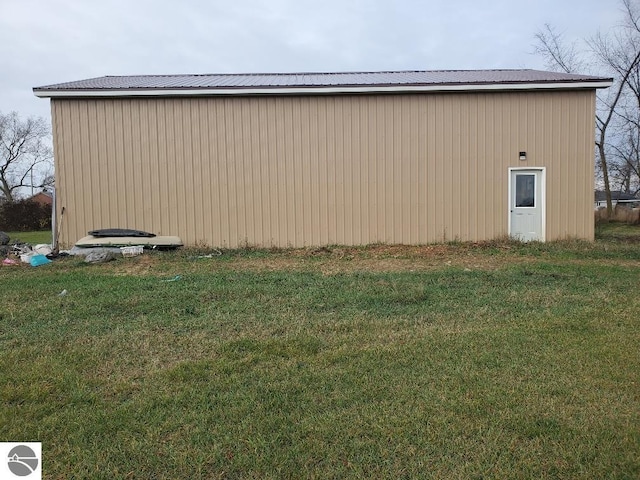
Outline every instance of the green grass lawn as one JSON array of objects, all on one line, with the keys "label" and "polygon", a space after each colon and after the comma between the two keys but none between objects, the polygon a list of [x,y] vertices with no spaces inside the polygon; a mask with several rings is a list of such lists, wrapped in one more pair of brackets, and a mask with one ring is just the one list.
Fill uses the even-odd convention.
[{"label": "green grass lawn", "polygon": [[52,244],[52,235],[51,230],[45,230],[43,231],[21,232],[4,232],[9,235],[11,243],[18,241],[34,245],[39,244]]},{"label": "green grass lawn", "polygon": [[272,251],[241,250],[201,259],[196,251],[150,254],[97,266],[69,258],[43,267],[0,267],[0,441],[42,441],[44,478],[140,479],[251,478],[510,478],[625,479],[640,478],[640,243],[599,240],[594,244],[575,242],[523,245],[512,242],[401,247],[342,248]]},{"label": "green grass lawn", "polygon": [[608,223],[601,223],[596,226],[596,238],[600,240],[613,240],[628,239],[640,242],[640,225],[633,225],[617,222],[610,222]]}]

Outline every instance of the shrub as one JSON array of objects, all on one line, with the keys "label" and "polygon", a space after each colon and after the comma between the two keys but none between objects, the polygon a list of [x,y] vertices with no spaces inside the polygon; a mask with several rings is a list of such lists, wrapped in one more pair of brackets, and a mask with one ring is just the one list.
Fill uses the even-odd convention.
[{"label": "shrub", "polygon": [[610,222],[608,221],[619,222],[629,224],[640,224],[640,209],[636,208],[631,208],[627,206],[618,204],[614,208],[612,215],[608,217],[606,208],[601,208],[595,211],[595,218],[596,224]]},{"label": "shrub", "polygon": [[0,205],[0,230],[13,231],[26,231],[41,230],[51,228],[51,221],[52,209],[50,205],[43,205],[30,200],[23,200],[15,202],[5,202]]}]

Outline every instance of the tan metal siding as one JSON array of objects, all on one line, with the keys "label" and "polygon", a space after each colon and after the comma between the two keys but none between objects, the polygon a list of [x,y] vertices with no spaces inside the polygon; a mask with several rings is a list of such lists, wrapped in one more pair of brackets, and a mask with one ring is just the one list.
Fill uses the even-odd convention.
[{"label": "tan metal siding", "polygon": [[[245,244],[269,246],[388,243],[416,244],[449,240],[485,240],[508,234],[508,167],[547,167],[547,240],[571,237],[592,239],[593,145],[594,91],[394,95],[216,98],[52,99],[58,208],[66,207],[61,239],[68,246],[94,228],[116,227],[141,229],[164,235],[180,235],[187,244],[235,247]],[[527,152],[527,162],[517,160],[521,149]]]}]

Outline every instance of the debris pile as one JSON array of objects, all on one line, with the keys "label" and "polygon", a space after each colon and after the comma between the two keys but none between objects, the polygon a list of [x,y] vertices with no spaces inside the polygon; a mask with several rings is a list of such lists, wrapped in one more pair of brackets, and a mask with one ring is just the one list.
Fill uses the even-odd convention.
[{"label": "debris pile", "polygon": [[78,240],[73,248],[69,250],[59,251],[50,244],[43,244],[33,245],[16,240],[12,243],[9,235],[4,232],[0,232],[0,258],[4,257],[1,265],[17,265],[22,262],[34,266],[48,265],[53,259],[64,256],[74,256],[83,257],[87,263],[102,263],[110,261],[122,256],[127,257],[137,256],[143,253],[145,249],[173,249],[184,245],[179,237],[163,236],[156,236],[155,234],[137,230],[119,229],[91,230],[88,236]]},{"label": "debris pile", "polygon": [[57,258],[60,254],[54,252],[51,244],[42,244],[32,245],[21,241],[17,239],[12,241],[9,235],[4,232],[0,232],[0,256],[5,257],[2,261],[2,266],[12,266],[20,264],[20,262],[28,264],[35,267],[49,264],[53,258]]}]

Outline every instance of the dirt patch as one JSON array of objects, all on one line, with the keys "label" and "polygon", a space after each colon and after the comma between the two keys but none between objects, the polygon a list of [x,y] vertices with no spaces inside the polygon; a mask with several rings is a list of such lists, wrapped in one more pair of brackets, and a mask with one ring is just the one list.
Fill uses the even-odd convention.
[{"label": "dirt patch", "polygon": [[177,274],[202,273],[226,270],[261,272],[282,271],[313,271],[328,275],[358,272],[413,272],[430,271],[449,268],[460,268],[471,271],[477,270],[490,271],[516,265],[545,261],[553,263],[592,264],[630,266],[640,266],[640,261],[625,259],[559,259],[543,254],[527,255],[517,251],[517,247],[506,244],[469,244],[445,244],[418,246],[378,245],[363,247],[330,247],[277,250],[266,252],[225,252],[220,256],[204,257],[200,255],[189,255],[188,251],[175,254],[147,254],[110,263],[102,267],[111,269],[114,275],[144,276],[149,275],[171,276]]},{"label": "dirt patch", "polygon": [[238,270],[263,271],[318,271],[325,275],[356,272],[396,272],[427,271],[453,267],[474,270],[493,270],[517,263],[529,263],[535,259],[523,256],[495,255],[488,255],[485,249],[473,244],[463,245],[391,246],[385,245],[365,247],[325,247],[313,249],[300,249],[279,251],[259,258],[245,257],[234,257],[217,266]]},{"label": "dirt patch", "polygon": [[149,274],[154,266],[158,264],[161,260],[158,256],[146,254],[143,254],[136,257],[127,258],[120,262],[118,262],[114,268],[114,275],[131,276],[143,276]]}]

